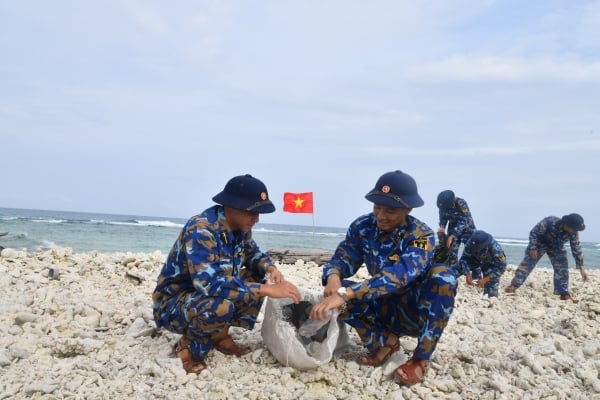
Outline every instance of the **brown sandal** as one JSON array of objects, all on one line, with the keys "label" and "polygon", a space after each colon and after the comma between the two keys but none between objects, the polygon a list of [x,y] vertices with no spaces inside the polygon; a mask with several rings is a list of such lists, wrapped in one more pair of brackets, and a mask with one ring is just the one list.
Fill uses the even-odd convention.
[{"label": "brown sandal", "polygon": [[236,344],[233,340],[231,336],[227,335],[226,337],[222,339],[215,343],[215,348],[222,353],[228,355],[234,355],[238,357],[242,356],[251,352],[251,349],[247,347],[242,347]]},{"label": "brown sandal", "polygon": [[203,361],[195,361],[189,348],[189,339],[182,337],[177,342],[173,347],[173,352],[175,356],[181,359],[184,370],[188,373],[194,373],[198,374],[202,371],[207,368],[207,364]]},{"label": "brown sandal", "polygon": [[574,299],[571,295],[567,293],[567,294],[560,295],[560,300],[571,300],[575,303],[579,302],[577,301],[579,300]]},{"label": "brown sandal", "polygon": [[425,374],[427,365],[423,366],[422,362],[423,360],[412,358],[404,364],[398,367],[394,372],[396,378],[406,385],[411,386],[422,381]]},{"label": "brown sandal", "polygon": [[[386,345],[370,353],[369,355],[361,357],[357,360],[358,364],[372,366],[379,366],[386,362],[389,357],[395,352],[399,350],[400,346],[400,342],[398,339],[394,344],[386,343]],[[381,355],[382,351],[386,350],[382,357]]]},{"label": "brown sandal", "polygon": [[508,293],[515,293],[517,289],[517,287],[511,284],[510,286],[509,284],[509,286],[505,288],[505,292]]}]

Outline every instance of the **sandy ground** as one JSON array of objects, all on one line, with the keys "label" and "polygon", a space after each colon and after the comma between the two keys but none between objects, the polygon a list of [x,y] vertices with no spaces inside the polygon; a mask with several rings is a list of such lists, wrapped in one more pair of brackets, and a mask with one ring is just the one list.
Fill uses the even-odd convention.
[{"label": "sandy ground", "polygon": [[[262,312],[254,331],[232,330],[233,338],[250,346],[254,351],[240,359],[212,351],[207,360],[209,368],[198,376],[184,373],[179,360],[171,355],[171,347],[178,336],[163,330],[157,331],[151,315],[151,294],[166,254],[159,253],[73,253],[68,247],[33,253],[5,249],[0,258],[0,398],[73,399],[333,399],[600,399],[600,302],[598,298],[599,270],[590,270],[590,282],[583,284],[577,271],[571,270],[571,292],[580,302],[560,301],[552,292],[552,275],[548,270],[536,269],[522,288],[514,295],[501,294],[499,299],[485,300],[478,289],[466,286],[462,277],[453,315],[430,364],[424,382],[409,388],[398,383],[393,377],[393,369],[409,357],[416,340],[404,337],[402,349],[380,368],[360,366],[354,360],[362,351],[354,331],[348,331],[353,346],[324,365],[307,371],[300,371],[279,363],[264,344],[261,334]],[[320,269],[316,263],[300,261],[278,265],[287,278],[303,288],[320,289]],[[510,265],[500,285],[504,289],[512,276],[515,267]]]}]

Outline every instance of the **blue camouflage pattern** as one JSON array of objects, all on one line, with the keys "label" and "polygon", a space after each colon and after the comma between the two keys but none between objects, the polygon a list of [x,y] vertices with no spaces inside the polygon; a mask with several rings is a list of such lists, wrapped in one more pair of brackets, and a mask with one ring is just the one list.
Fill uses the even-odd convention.
[{"label": "blue camouflage pattern", "polygon": [[456,197],[451,208],[439,208],[439,226],[446,228],[447,224],[447,235],[456,237],[450,246],[448,258],[448,264],[454,269],[458,261],[458,254],[461,243],[465,244],[476,229],[474,221],[467,203],[464,199]]},{"label": "blue camouflage pattern", "polygon": [[[561,295],[568,294],[569,277],[567,253],[564,247],[565,243],[569,242],[571,250],[577,269],[581,269],[584,263],[583,254],[580,244],[578,232],[573,233],[569,233],[562,228],[562,219],[555,216],[550,216],[543,219],[532,228],[529,235],[529,244],[525,250],[525,254],[523,259],[515,271],[516,272],[510,284],[516,287],[520,287],[525,281],[543,255],[548,254],[554,272],[553,277],[554,292]],[[538,253],[536,259],[530,256],[530,250],[537,250]]]},{"label": "blue camouflage pattern", "polygon": [[260,282],[264,281],[267,266],[272,265],[270,257],[261,251],[253,239],[251,232],[232,231],[227,223],[222,206],[216,205],[188,220],[171,249],[157,279],[157,285],[153,293],[153,315],[157,327],[187,336],[191,342],[189,347],[195,360],[201,361],[214,346],[214,339],[226,326],[236,326],[251,330],[254,326],[264,298],[260,297]]},{"label": "blue camouflage pattern", "polygon": [[485,284],[483,293],[488,295],[488,297],[498,297],[500,278],[506,270],[507,265],[505,252],[496,240],[492,238],[492,242],[488,246],[478,249],[467,242],[457,266],[455,269],[455,275],[459,277],[470,273],[474,279],[490,276],[490,280]]},{"label": "blue camouflage pattern", "polygon": [[[435,240],[433,231],[424,223],[412,216],[407,217],[408,224],[388,233],[378,229],[375,216],[372,212],[356,219],[347,230],[345,240],[340,243],[330,260],[323,267],[323,286],[331,274],[339,274],[345,287],[351,287],[357,297],[348,301],[348,307],[341,315],[342,320],[354,328],[370,353],[385,346],[390,335],[417,337],[417,345],[414,355],[420,359],[429,360],[449,320],[453,309],[457,283],[453,271],[445,264],[432,265]],[[371,278],[358,282],[347,279],[355,275],[364,264]]]}]

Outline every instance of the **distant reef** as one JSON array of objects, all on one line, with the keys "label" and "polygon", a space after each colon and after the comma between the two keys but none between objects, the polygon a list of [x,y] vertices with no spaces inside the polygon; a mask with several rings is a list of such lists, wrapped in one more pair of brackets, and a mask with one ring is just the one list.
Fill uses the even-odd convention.
[{"label": "distant reef", "polygon": [[320,249],[304,248],[274,248],[267,251],[267,252],[272,259],[281,263],[290,264],[294,264],[297,260],[301,259],[307,262],[311,261],[320,264],[327,262],[331,257],[333,253],[332,252]]}]

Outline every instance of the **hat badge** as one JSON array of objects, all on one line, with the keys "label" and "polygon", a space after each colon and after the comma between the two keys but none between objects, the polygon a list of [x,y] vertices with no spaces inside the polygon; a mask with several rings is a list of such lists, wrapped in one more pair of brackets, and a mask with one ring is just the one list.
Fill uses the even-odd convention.
[{"label": "hat badge", "polygon": [[382,192],[385,193],[389,193],[390,189],[390,186],[388,185],[384,185],[382,188]]},{"label": "hat badge", "polygon": [[260,196],[263,201],[267,199],[267,195],[266,192],[261,192]]}]

